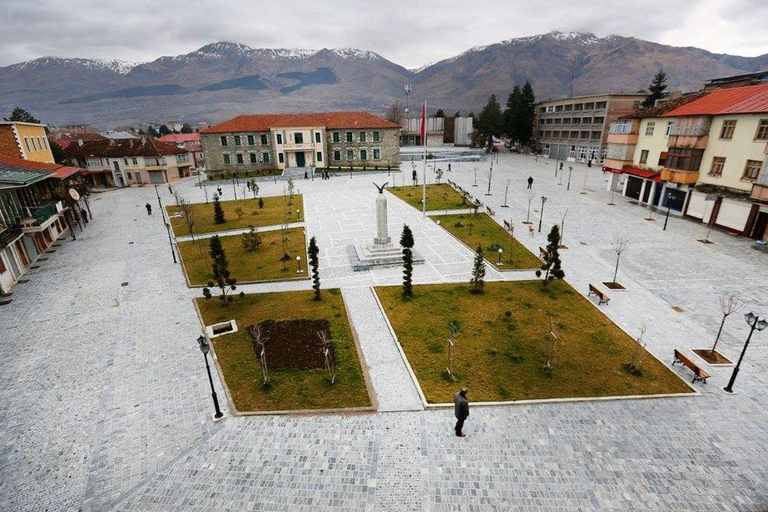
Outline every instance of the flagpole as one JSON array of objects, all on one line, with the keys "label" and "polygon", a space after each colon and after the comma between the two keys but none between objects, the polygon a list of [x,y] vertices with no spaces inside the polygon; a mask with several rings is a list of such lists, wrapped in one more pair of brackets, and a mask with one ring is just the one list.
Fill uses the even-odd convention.
[{"label": "flagpole", "polygon": [[423,131],[422,142],[424,150],[424,163],[423,172],[422,195],[422,208],[423,216],[426,217],[426,180],[427,158],[427,129],[426,106],[426,99],[423,106]]}]

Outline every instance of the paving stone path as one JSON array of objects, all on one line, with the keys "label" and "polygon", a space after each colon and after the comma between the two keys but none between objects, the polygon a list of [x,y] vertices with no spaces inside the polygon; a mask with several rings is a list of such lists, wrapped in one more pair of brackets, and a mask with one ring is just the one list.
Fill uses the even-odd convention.
[{"label": "paving stone path", "polygon": [[[755,334],[732,396],[722,391],[732,369],[708,367],[713,376],[694,397],[473,408],[462,440],[453,436],[451,410],[422,410],[342,415],[228,417],[214,424],[207,377],[195,340],[201,330],[191,299],[201,292],[187,289],[179,266],[172,263],[165,228],[158,215],[146,216],[143,203],[156,200],[153,188],[135,188],[103,193],[92,202],[93,220],[75,241],[66,240],[15,289],[13,302],[0,308],[0,511],[76,510],[457,511],[691,510],[756,512],[768,507],[768,433],[765,409],[768,398],[768,333]],[[533,175],[535,197],[548,196],[543,226],[559,223],[566,208],[563,265],[569,282],[586,295],[587,283],[607,281],[613,276],[612,238],[619,233],[631,236],[630,249],[623,255],[618,278],[628,289],[609,293],[613,300],[601,310],[632,335],[645,322],[649,352],[668,363],[674,347],[686,350],[711,344],[718,327],[717,296],[724,291],[738,291],[752,311],[768,315],[768,260],[742,239],[715,232],[710,246],[698,243],[706,228],[674,217],[664,232],[660,221],[646,221],[649,212],[618,197],[610,207],[601,171],[574,164],[573,183],[588,182],[586,195],[574,184],[569,191],[554,178],[552,162],[502,154],[487,202],[501,218],[520,223],[527,211],[526,178]],[[368,176],[296,182],[306,197],[306,234],[318,237],[323,285],[343,288],[383,410],[416,403],[393,353],[395,346],[372,302],[371,286],[400,283],[399,268],[352,273],[345,258],[347,245],[374,235],[374,189]],[[410,206],[390,196],[390,228],[394,238],[404,222],[412,228],[426,263],[416,268],[416,283],[467,281],[473,253]],[[735,361],[748,332],[741,315],[733,315],[724,326],[722,352]],[[310,281],[242,286],[248,292],[309,289]],[[456,163],[446,177],[470,187],[475,163]],[[187,199],[203,202],[204,193],[189,179],[175,188]],[[535,252],[547,233],[529,236],[517,230],[519,241]],[[488,271],[489,280],[530,278],[530,274]],[[284,183],[262,182],[261,194],[280,195]],[[501,209],[506,178],[512,179],[507,208]],[[534,202],[530,218],[538,222],[540,204]],[[675,367],[682,378],[691,379],[689,370]],[[223,398],[220,377],[214,372],[214,383]]]}]

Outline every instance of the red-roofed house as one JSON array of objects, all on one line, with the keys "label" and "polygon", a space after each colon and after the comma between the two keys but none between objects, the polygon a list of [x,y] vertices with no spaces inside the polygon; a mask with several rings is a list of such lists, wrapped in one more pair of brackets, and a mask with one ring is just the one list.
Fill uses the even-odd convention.
[{"label": "red-roofed house", "polygon": [[310,167],[348,167],[369,168],[399,165],[399,147],[400,125],[366,112],[330,112],[326,113],[242,115],[202,130],[202,144],[207,170],[211,172],[234,171],[255,171]]},{"label": "red-roofed house", "polygon": [[198,133],[181,133],[177,134],[169,134],[159,138],[158,141],[173,143],[188,152],[192,165],[192,170],[201,169],[205,168],[203,151],[201,141],[201,135]]},{"label": "red-roofed house", "polygon": [[674,183],[697,183],[685,208],[685,215],[755,239],[765,238],[768,223],[768,184],[765,177],[766,159],[765,149],[768,142],[768,83],[750,86],[717,89],[696,100],[665,113],[662,117],[670,119],[673,123],[668,142],[668,152],[661,178]]}]

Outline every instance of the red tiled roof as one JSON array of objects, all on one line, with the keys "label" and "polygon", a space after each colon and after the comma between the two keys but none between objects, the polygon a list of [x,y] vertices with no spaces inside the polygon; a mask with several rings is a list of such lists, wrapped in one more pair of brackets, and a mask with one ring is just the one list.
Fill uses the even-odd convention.
[{"label": "red tiled roof", "polygon": [[188,153],[185,149],[180,148],[174,144],[169,142],[164,142],[151,138],[143,139],[108,139],[93,141],[83,141],[83,144],[75,143],[66,148],[65,152],[68,157],[78,157],[82,158],[93,157],[108,157],[159,156]]},{"label": "red tiled roof", "polygon": [[0,162],[6,165],[30,169],[45,171],[52,171],[62,167],[60,164],[40,162],[16,158],[0,155]]},{"label": "red tiled roof", "polygon": [[626,167],[622,169],[622,173],[633,175],[647,179],[653,179],[658,177],[660,173],[656,171],[649,170],[632,167]]},{"label": "red tiled roof", "polygon": [[359,112],[337,112],[294,114],[272,114],[242,115],[204,129],[200,133],[219,133],[267,131],[274,127],[324,126],[329,129],[336,129],[349,128],[353,129],[366,128],[399,128],[399,125],[369,113],[357,111]]},{"label": "red tiled roof", "polygon": [[176,143],[183,142],[191,142],[200,141],[201,137],[199,133],[190,133],[186,134],[183,133],[179,134],[169,134],[161,137],[156,140],[167,142]]},{"label": "red tiled roof", "polygon": [[692,93],[684,95],[665,101],[657,106],[637,109],[631,113],[627,115],[619,117],[620,120],[631,119],[637,119],[661,117],[668,112],[698,99],[705,95],[707,93],[701,92]]},{"label": "red tiled roof", "polygon": [[62,180],[67,178],[84,170],[78,167],[64,166],[60,166],[50,177],[56,178]]},{"label": "red tiled roof", "polygon": [[763,113],[768,112],[768,84],[760,84],[751,86],[717,89],[699,99],[686,104],[680,107],[665,113],[661,117],[668,117],[702,115],[733,114]]}]

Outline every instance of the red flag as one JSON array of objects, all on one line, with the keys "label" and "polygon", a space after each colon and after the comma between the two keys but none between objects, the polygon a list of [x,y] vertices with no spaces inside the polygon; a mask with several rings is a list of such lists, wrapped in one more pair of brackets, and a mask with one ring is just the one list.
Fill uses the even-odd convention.
[{"label": "red flag", "polygon": [[427,139],[426,141],[427,136],[426,123],[426,101],[424,101],[422,112],[421,127],[420,132],[422,143],[425,147],[427,144]]}]

